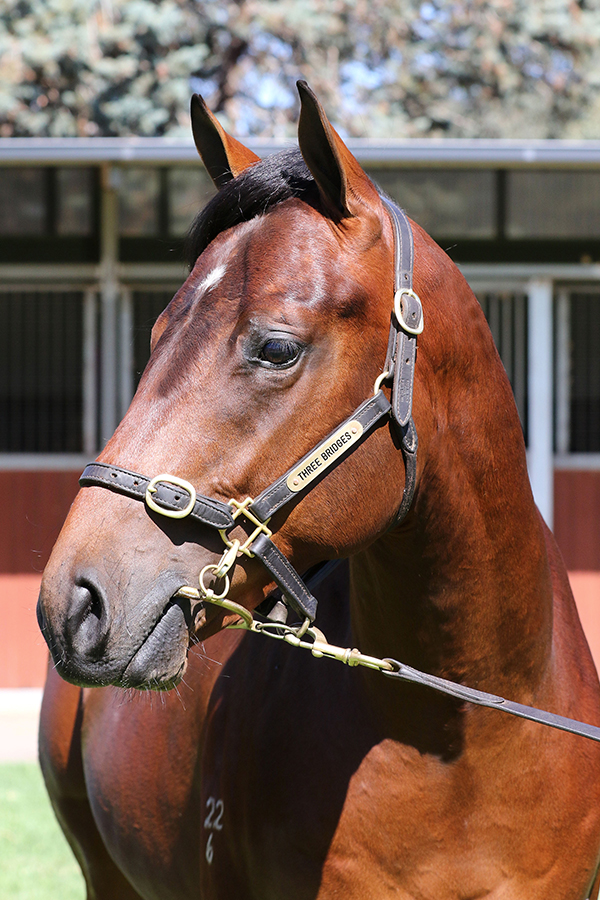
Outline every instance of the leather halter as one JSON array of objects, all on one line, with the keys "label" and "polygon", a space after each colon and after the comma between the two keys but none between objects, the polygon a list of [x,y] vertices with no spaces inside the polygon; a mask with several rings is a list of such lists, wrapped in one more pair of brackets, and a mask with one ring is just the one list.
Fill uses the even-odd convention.
[{"label": "leather halter", "polygon": [[[378,426],[389,419],[398,432],[405,465],[405,485],[399,509],[392,526],[399,524],[409,511],[416,486],[417,433],[412,418],[412,404],[417,335],[423,330],[423,314],[420,300],[413,290],[414,247],[411,226],[404,212],[386,197],[381,197],[392,221],[394,240],[394,301],[385,367],[377,381],[374,395],[363,403],[326,438],[311,450],[296,464],[253,500],[249,498],[242,503],[232,500],[228,503],[198,494],[191,484],[167,473],[150,478],[118,466],[97,462],[87,465],[79,481],[80,487],[99,486],[146,503],[153,511],[171,518],[189,517],[220,532],[226,545],[236,552],[259,558],[281,590],[284,601],[304,618],[314,622],[318,603],[303,580],[271,539],[272,533],[267,526],[271,517],[294,498],[304,496],[321,477],[340,463]],[[243,546],[232,544],[227,535],[241,515],[248,520],[254,530]],[[391,403],[380,389],[381,383],[392,379],[392,396]]]}]

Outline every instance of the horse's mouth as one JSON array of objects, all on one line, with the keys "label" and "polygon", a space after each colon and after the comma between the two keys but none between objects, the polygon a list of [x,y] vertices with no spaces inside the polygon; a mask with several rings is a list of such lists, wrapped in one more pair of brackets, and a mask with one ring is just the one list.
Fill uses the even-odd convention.
[{"label": "horse's mouth", "polygon": [[[106,611],[93,622],[88,630],[92,637],[86,644],[80,639],[83,629],[79,620],[73,634],[68,634],[68,624],[60,623],[54,629],[48,620],[43,600],[37,605],[40,625],[50,649],[56,670],[66,681],[85,687],[112,686],[145,690],[168,690],[175,687],[185,675],[189,646],[222,630],[223,611],[215,606],[191,601],[189,597],[180,592],[181,578],[171,576],[162,579],[135,609],[138,615],[129,615],[127,625],[123,625],[123,617],[116,617],[116,628]],[[84,623],[93,616],[86,606],[79,618]]]},{"label": "horse's mouth", "polygon": [[134,654],[119,679],[119,686],[132,688],[166,690],[176,686],[181,681],[187,666],[187,654],[189,643],[189,620],[182,605],[172,600],[167,607],[141,645]]},{"label": "horse's mouth", "polygon": [[190,644],[207,638],[221,629],[223,616],[222,611],[213,606],[201,604],[195,607],[191,606],[185,597],[176,592],[171,598],[165,609],[132,657],[118,680],[118,686],[141,689],[168,690],[176,686],[184,676],[187,666],[187,657]]}]

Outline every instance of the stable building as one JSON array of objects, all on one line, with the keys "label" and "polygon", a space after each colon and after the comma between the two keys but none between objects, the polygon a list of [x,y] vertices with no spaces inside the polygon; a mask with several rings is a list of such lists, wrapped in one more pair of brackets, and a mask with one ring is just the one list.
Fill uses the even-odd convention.
[{"label": "stable building", "polygon": [[[127,409],[148,357],[151,325],[186,277],[181,244],[191,220],[214,191],[190,140],[97,138],[93,139],[0,139],[0,489],[5,501],[0,524],[0,688],[42,685],[47,655],[34,617],[41,572],[75,494],[80,471],[97,455]],[[563,552],[588,638],[600,667],[600,142],[448,140],[374,142],[356,139],[348,145],[375,181],[442,245],[458,264],[481,302],[512,385],[528,448],[528,464],[535,497]],[[283,144],[247,142],[261,156],[282,148]]]}]

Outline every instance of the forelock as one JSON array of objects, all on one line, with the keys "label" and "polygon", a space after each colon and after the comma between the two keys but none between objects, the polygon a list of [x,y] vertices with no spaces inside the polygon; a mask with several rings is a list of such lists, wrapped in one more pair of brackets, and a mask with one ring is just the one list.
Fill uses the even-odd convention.
[{"label": "forelock", "polygon": [[190,228],[185,245],[185,258],[191,269],[201,253],[218,234],[242,222],[247,221],[265,213],[274,206],[294,197],[300,198],[313,205],[320,203],[317,186],[299,150],[292,148],[272,155],[258,162],[224,185],[196,217]]}]

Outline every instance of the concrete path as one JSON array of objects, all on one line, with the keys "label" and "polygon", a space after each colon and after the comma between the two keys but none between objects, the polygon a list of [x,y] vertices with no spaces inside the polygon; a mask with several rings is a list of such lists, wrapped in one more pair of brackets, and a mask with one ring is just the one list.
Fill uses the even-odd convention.
[{"label": "concrete path", "polygon": [[38,724],[42,694],[42,689],[32,688],[18,688],[16,689],[0,689],[0,763],[13,762],[30,762],[37,761],[37,738]]}]

